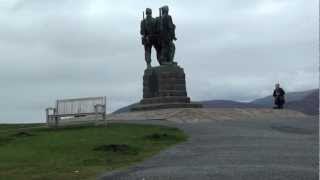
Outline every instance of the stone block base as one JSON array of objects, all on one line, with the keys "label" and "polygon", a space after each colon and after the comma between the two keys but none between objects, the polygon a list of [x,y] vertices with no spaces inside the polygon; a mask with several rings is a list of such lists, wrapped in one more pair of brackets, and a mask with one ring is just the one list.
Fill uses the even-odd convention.
[{"label": "stone block base", "polygon": [[203,105],[194,103],[190,103],[190,99],[187,95],[186,87],[185,74],[183,69],[176,64],[166,64],[168,65],[163,65],[156,67],[149,68],[145,70],[143,78],[143,98],[138,105],[137,105],[130,109],[133,111],[142,110],[150,110],[168,108],[199,108]]},{"label": "stone block base", "polygon": [[136,105],[130,109],[132,110],[130,111],[135,111],[152,110],[159,109],[176,108],[202,108],[202,104],[192,103],[160,103],[158,104],[140,104]]},{"label": "stone block base", "polygon": [[140,102],[140,104],[152,104],[169,103],[190,103],[190,98],[185,96],[164,96],[162,97],[145,98],[143,98]]}]

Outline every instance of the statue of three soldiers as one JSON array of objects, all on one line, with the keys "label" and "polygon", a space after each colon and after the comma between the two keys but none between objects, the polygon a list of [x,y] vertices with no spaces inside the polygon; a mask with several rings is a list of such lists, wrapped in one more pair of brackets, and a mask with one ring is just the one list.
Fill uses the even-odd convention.
[{"label": "statue of three soldiers", "polygon": [[175,46],[173,41],[177,39],[175,35],[175,26],[169,13],[169,6],[164,6],[159,9],[159,17],[153,18],[152,15],[152,11],[150,8],[146,8],[146,19],[143,13],[143,19],[141,23],[140,33],[142,37],[142,44],[144,45],[145,53],[145,60],[147,64],[147,68],[151,68],[151,50],[153,46],[156,51],[158,63],[161,65],[169,64],[173,64],[173,62],[175,51]]}]

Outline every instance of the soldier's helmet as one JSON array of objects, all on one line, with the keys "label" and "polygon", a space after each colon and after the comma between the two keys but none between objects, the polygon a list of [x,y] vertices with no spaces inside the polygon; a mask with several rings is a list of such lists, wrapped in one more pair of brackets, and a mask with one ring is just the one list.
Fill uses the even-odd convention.
[{"label": "soldier's helmet", "polygon": [[166,5],[161,7],[162,13],[168,13],[169,11],[169,7]]},{"label": "soldier's helmet", "polygon": [[146,8],[146,13],[147,15],[151,15],[152,14],[152,10],[150,8]]}]

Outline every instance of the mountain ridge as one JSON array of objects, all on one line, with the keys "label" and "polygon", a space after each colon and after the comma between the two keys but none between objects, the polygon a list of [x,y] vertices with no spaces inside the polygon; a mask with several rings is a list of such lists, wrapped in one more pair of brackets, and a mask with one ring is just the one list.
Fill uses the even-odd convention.
[{"label": "mountain ridge", "polygon": [[[311,90],[291,92],[286,93],[286,101],[285,108],[297,111],[310,115],[319,115],[319,89],[311,89]],[[197,101],[197,103],[201,103],[206,108],[271,108],[274,106],[273,101],[273,97],[270,95],[265,97],[256,99],[252,101],[248,102],[238,102],[238,101],[218,99],[214,100],[209,100]],[[113,112],[114,114],[130,111],[130,108],[137,103],[135,103],[130,105],[123,107]]]}]

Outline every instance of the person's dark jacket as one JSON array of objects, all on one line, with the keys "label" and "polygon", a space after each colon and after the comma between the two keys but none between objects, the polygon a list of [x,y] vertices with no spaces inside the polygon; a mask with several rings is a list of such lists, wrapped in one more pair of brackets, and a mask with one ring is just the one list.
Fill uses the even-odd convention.
[{"label": "person's dark jacket", "polygon": [[279,104],[283,105],[285,102],[285,97],[284,99],[285,91],[281,88],[276,88],[273,93],[273,97],[275,98],[275,104],[277,105],[281,105]]}]

